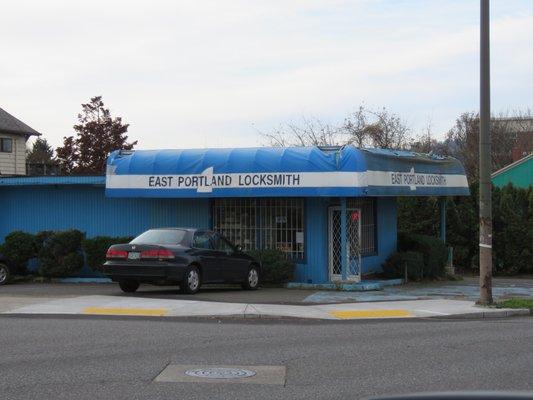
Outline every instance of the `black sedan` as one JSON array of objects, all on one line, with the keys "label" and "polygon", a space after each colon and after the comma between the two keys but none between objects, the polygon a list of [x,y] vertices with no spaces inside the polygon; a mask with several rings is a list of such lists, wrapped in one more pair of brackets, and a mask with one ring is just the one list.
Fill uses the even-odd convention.
[{"label": "black sedan", "polygon": [[8,262],[7,258],[0,254],[0,285],[6,284],[9,280],[10,275],[11,273],[11,269]]},{"label": "black sedan", "polygon": [[240,246],[235,246],[220,234],[207,230],[180,228],[149,229],[127,244],[115,244],[108,249],[104,266],[104,273],[114,281],[119,283],[121,289],[125,292],[135,292],[141,283],[161,285],[178,284],[182,293],[195,294],[203,283],[240,283],[244,289],[253,290],[258,288],[261,271],[260,264],[250,256],[242,252]]}]

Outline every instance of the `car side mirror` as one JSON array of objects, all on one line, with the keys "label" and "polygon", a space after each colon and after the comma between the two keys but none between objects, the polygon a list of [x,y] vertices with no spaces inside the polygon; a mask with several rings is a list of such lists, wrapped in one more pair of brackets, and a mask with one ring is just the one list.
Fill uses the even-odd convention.
[{"label": "car side mirror", "polygon": [[242,252],[243,249],[241,245],[236,245],[236,247],[235,247],[237,252]]}]

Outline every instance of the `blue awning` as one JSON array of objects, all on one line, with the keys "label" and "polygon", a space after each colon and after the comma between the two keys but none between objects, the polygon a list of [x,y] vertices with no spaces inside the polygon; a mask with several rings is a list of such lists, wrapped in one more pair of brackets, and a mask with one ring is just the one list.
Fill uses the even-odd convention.
[{"label": "blue awning", "polygon": [[449,196],[469,194],[468,185],[463,166],[454,158],[408,152],[379,149],[359,149],[352,146],[335,148],[303,147],[222,148],[206,149],[115,151],[107,158],[106,195],[110,197],[159,197],[172,198],[217,197],[295,196],[344,196],[349,197],[372,196]]}]

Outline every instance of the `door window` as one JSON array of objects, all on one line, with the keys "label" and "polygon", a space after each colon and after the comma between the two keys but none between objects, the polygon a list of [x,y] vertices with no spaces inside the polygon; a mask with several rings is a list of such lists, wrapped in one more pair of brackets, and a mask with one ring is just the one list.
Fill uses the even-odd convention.
[{"label": "door window", "polygon": [[203,249],[213,249],[213,245],[211,239],[211,233],[207,232],[195,232],[193,240],[193,247]]}]

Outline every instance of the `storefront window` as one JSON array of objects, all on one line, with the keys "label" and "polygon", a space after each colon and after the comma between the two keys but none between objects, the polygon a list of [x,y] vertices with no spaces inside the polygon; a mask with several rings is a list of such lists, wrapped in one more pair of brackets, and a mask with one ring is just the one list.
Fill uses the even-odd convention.
[{"label": "storefront window", "polygon": [[235,244],[242,246],[244,250],[265,249],[278,249],[284,252],[289,256],[296,259],[303,259],[304,255],[304,200],[300,198],[231,198],[229,199],[214,199],[213,204],[213,229],[226,237]]},{"label": "storefront window", "polygon": [[349,198],[347,202],[347,208],[355,208],[360,210],[361,222],[361,256],[369,255],[377,254],[376,241],[376,202],[375,198]]}]

